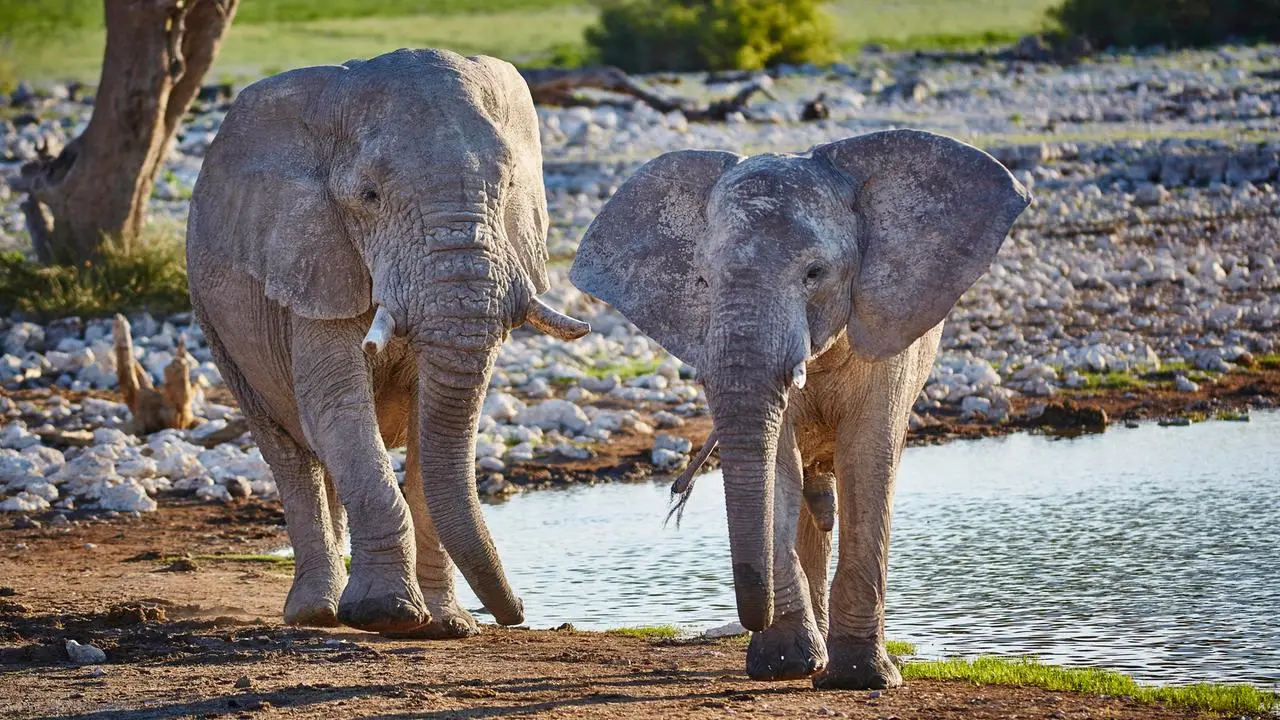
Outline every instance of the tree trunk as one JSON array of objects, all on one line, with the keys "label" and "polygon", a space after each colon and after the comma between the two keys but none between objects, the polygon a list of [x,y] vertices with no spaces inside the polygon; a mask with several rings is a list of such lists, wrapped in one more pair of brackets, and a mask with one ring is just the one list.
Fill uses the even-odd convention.
[{"label": "tree trunk", "polygon": [[36,255],[44,263],[76,263],[96,256],[106,238],[123,242],[125,250],[142,228],[149,197],[167,149],[217,52],[236,10],[238,0],[104,0],[107,37],[102,73],[91,119],[83,134],[71,141],[56,157],[45,157],[24,166],[15,188],[30,193],[23,206]]}]

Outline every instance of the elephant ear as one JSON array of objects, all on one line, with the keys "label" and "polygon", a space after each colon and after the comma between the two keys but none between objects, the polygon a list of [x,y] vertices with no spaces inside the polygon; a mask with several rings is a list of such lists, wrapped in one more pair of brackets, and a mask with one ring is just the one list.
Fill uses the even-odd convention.
[{"label": "elephant ear", "polygon": [[708,237],[706,209],[710,193],[724,171],[741,161],[742,157],[728,152],[684,150],[665,154],[645,164],[616,192],[590,226],[582,239],[569,278],[579,289],[609,303],[672,354],[693,365],[700,362],[709,320],[709,306],[704,282],[700,282],[697,268],[698,248]]},{"label": "elephant ear", "polygon": [[921,131],[900,130],[873,133],[814,148],[812,156],[828,161],[852,183],[860,260],[852,291],[852,310],[847,329],[852,350],[862,357],[878,360],[896,355],[944,319],[959,297],[987,270],[1016,218],[1030,202],[1028,193],[999,162],[981,150],[950,138]]},{"label": "elephant ear", "polygon": [[225,261],[262,282],[267,296],[302,316],[318,320],[354,317],[370,308],[371,276],[329,199],[323,137],[318,137],[313,112],[324,89],[348,70],[340,66],[302,68],[270,77],[246,87],[236,100],[209,149],[192,198],[192,226],[198,237],[219,238],[209,247]]},{"label": "elephant ear", "polygon": [[494,88],[505,105],[506,117],[499,119],[507,137],[512,155],[512,185],[507,197],[504,221],[508,239],[522,268],[533,286],[535,293],[540,294],[550,289],[546,269],[548,255],[546,243],[549,222],[543,176],[539,121],[528,85],[513,65],[502,60],[485,56],[469,58],[484,65],[495,78]]}]

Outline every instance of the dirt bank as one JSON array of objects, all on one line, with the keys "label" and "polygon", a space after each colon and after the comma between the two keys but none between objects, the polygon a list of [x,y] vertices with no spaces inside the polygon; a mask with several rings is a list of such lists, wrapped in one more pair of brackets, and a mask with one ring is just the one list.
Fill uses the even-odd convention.
[{"label": "dirt bank", "polygon": [[[313,631],[283,627],[277,622],[289,581],[289,569],[262,563],[200,559],[207,554],[257,552],[283,543],[280,514],[270,504],[252,502],[231,507],[179,503],[144,517],[31,529],[0,529],[0,610],[0,707],[5,717],[165,718],[176,717],[499,717],[528,714],[550,717],[770,717],[839,716],[861,718],[1206,718],[1193,712],[1034,689],[919,681],[887,693],[813,691],[805,681],[762,685],[744,678],[741,641],[683,644],[584,632],[487,628],[481,636],[460,642],[394,641],[355,631]],[[107,662],[92,666],[71,665],[63,648],[67,639],[92,643],[106,651]],[[166,555],[196,555],[195,570],[174,570]]]}]

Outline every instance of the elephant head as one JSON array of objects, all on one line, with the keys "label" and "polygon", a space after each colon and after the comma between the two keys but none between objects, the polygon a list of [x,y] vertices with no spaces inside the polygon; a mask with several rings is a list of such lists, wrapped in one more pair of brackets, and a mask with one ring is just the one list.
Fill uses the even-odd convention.
[{"label": "elephant head", "polygon": [[440,540],[484,603],[502,623],[521,622],[521,605],[507,583],[475,497],[474,442],[482,401],[499,347],[510,329],[526,322],[569,339],[586,333],[586,325],[551,311],[535,297],[549,286],[545,270],[547,221],[537,117],[527,86],[510,64],[490,58],[465,58],[449,52],[401,50],[366,61],[289,71],[248,86],[228,115],[209,153],[197,187],[191,225],[232,239],[224,259],[263,283],[266,295],[299,316],[319,321],[374,317],[367,346],[380,351],[390,335],[404,336],[417,361],[417,382],[421,477]]},{"label": "elephant head", "polygon": [[985,271],[1029,196],[1003,166],[982,151],[944,136],[905,130],[874,133],[817,147],[804,155],[765,155],[748,158],[725,152],[679,150],[648,162],[616,193],[585,234],[570,276],[577,287],[611,304],[672,353],[696,367],[706,389],[721,450],[737,605],[743,626],[760,631],[772,621],[773,485],[778,439],[790,388],[804,386],[807,363],[845,335],[854,355],[875,362],[900,353],[942,320],[961,294]]}]

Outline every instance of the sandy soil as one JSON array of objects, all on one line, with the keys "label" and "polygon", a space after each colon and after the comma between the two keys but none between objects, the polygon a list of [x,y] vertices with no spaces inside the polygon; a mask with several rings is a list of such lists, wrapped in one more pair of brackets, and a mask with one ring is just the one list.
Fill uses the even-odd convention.
[{"label": "sandy soil", "polygon": [[[677,643],[571,631],[486,628],[481,636],[463,641],[396,641],[354,631],[315,631],[283,627],[278,620],[289,580],[289,570],[261,563],[197,560],[193,570],[172,566],[168,555],[257,552],[283,543],[282,517],[272,505],[255,501],[229,507],[173,503],[143,518],[84,521],[62,527],[0,529],[0,715],[7,717],[161,718],[180,717],[498,717],[529,714],[550,717],[610,717],[827,716],[865,718],[1192,718],[1197,713],[1034,689],[917,681],[886,693],[813,691],[806,682],[755,684],[743,675],[743,647],[736,641]],[[66,639],[92,643],[106,651],[108,661],[98,666],[72,666],[63,650]]]}]

